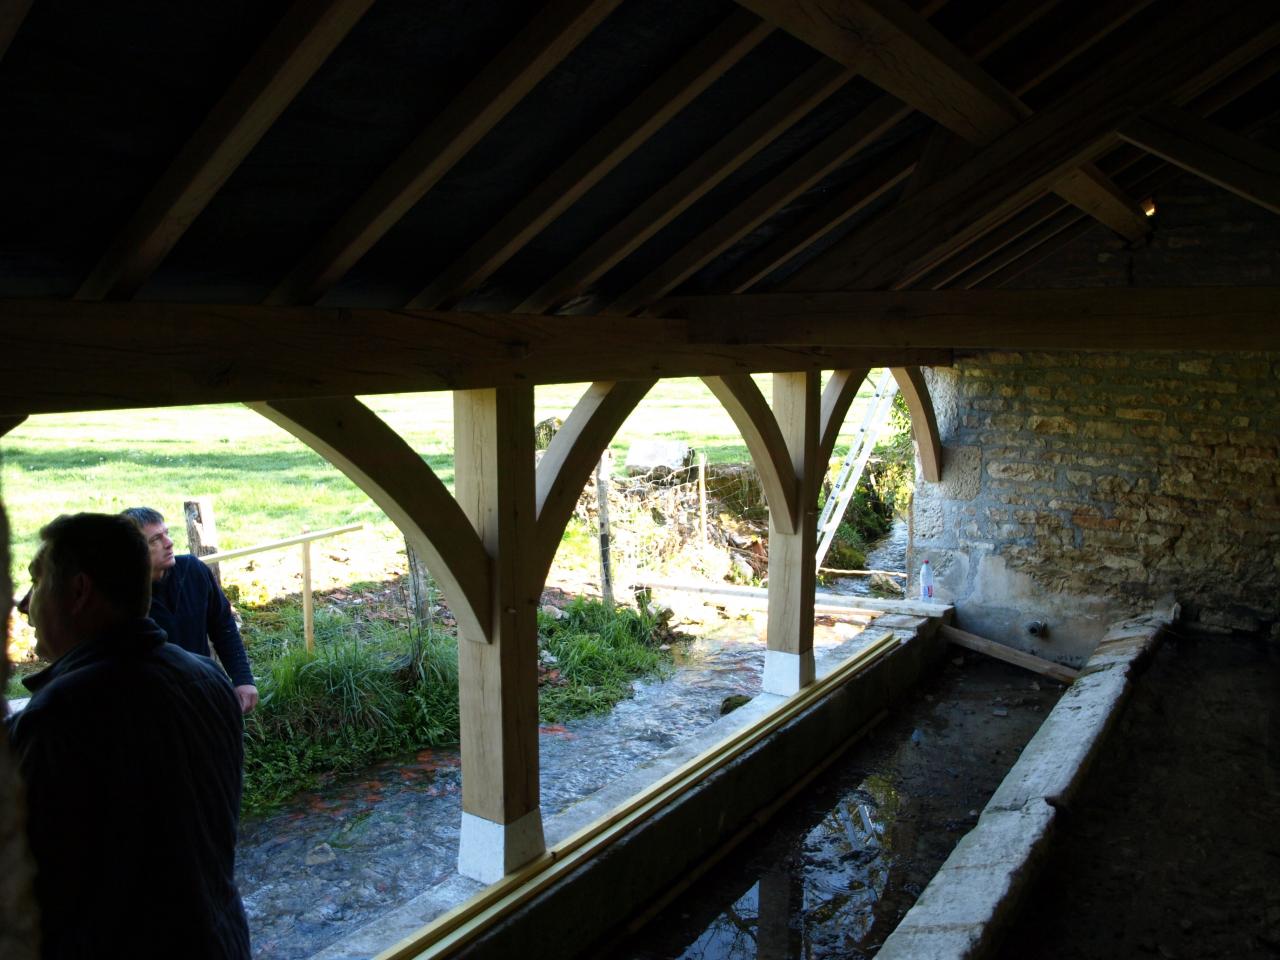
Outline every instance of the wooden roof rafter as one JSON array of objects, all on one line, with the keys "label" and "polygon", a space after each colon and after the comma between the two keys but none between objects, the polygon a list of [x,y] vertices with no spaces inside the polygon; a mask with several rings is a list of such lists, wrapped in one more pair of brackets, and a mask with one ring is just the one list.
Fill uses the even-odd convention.
[{"label": "wooden roof rafter", "polygon": [[518,35],[435,118],[317,242],[268,296],[265,303],[276,305],[315,302],[350,270],[454,165],[615,9],[622,0],[550,0]]},{"label": "wooden roof rafter", "polygon": [[[790,0],[739,0],[747,6],[838,61],[859,68],[869,80],[919,110],[973,144],[984,146],[1016,126],[1032,111],[908,6],[895,0],[843,0],[836,4]],[[1139,208],[1086,162],[1083,169],[1067,171],[1051,188],[1127,238],[1136,240],[1149,228]]]},{"label": "wooden roof rafter", "polygon": [[1116,128],[1152,103],[1167,99],[1182,104],[1280,41],[1280,25],[1268,14],[1267,3],[1246,1],[1222,15],[1193,3],[1184,4],[1185,16],[1170,17],[1161,26],[1125,50],[1052,106],[1019,125],[941,182],[902,203],[863,230],[840,242],[791,278],[787,289],[805,290],[901,288],[913,282],[1036,199],[1067,172],[1102,155],[1117,141]]},{"label": "wooden roof rafter", "polygon": [[497,224],[407,304],[410,309],[428,309],[450,306],[484,281],[693,100],[771,34],[775,28],[740,8],[679,60],[529,194]]},{"label": "wooden roof rafter", "polygon": [[825,60],[808,69],[771,98],[667,184],[632,211],[517,306],[516,312],[540,313],[577,295],[768,145],[774,139],[852,79],[855,72]]},{"label": "wooden roof rafter", "polygon": [[75,296],[81,300],[128,299],[144,284],[231,175],[372,4],[374,0],[296,0],[154,186],[80,286]]}]

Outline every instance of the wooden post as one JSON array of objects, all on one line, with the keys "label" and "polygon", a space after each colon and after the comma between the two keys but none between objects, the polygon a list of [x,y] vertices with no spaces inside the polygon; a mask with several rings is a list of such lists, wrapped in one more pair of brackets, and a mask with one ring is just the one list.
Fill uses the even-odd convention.
[{"label": "wooden post", "polygon": [[[201,497],[184,501],[184,510],[189,552],[198,557],[219,552],[218,546],[219,540],[216,525],[212,497]],[[208,565],[216,580],[221,586],[220,567],[216,562]]]},{"label": "wooden post", "polygon": [[706,456],[704,452],[699,452],[698,459],[698,485],[699,507],[699,521],[701,542],[705,545],[708,541],[707,526],[706,483]]},{"label": "wooden post", "polygon": [[[305,647],[308,652],[314,652],[314,613],[311,574],[311,540],[301,543],[303,589],[302,593],[303,603],[303,620]],[[309,532],[309,528],[303,527],[303,533]]]},{"label": "wooden post", "polygon": [[459,391],[454,393],[456,497],[490,559],[492,618],[487,635],[459,625],[459,668],[462,774],[462,815],[458,867],[461,874],[489,884],[540,855],[545,849],[539,803],[537,689],[537,607],[541,585],[536,558],[532,385],[509,388]]},{"label": "wooden post", "polygon": [[596,469],[596,483],[598,503],[598,536],[600,560],[602,598],[607,608],[613,609],[613,589],[610,552],[611,548],[608,506],[608,497],[610,488],[611,458],[610,450],[606,448],[602,453]]},{"label": "wooden post", "polygon": [[767,619],[767,647],[763,687],[766,692],[789,695],[814,681],[813,643],[817,505],[817,484],[824,471],[817,461],[819,412],[819,375],[815,373],[786,373],[773,376],[773,412],[791,459],[795,475],[797,515],[784,525],[776,514],[785,507],[770,502],[769,541],[769,603]]}]

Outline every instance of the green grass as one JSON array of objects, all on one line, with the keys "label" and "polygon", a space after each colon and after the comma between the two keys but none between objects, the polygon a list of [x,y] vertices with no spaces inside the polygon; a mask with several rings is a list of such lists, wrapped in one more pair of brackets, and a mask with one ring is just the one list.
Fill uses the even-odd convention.
[{"label": "green grass", "polygon": [[[58,514],[86,510],[113,512],[139,503],[154,506],[167,516],[183,549],[182,501],[201,495],[213,498],[222,549],[235,549],[294,535],[304,526],[316,529],[362,521],[386,541],[399,541],[399,533],[376,505],[339,471],[286,432],[241,405],[208,406],[32,416],[0,440],[0,484],[11,527],[11,566],[17,590],[25,583],[25,568],[35,548],[38,528]],[[620,472],[631,444],[642,439],[680,439],[706,454],[710,462],[747,462],[748,449],[729,416],[699,379],[663,379],[624,423],[611,444]],[[443,392],[363,398],[416,450],[448,486],[452,486],[452,395]],[[586,385],[539,386],[535,393],[535,418],[566,417]],[[846,426],[855,430],[862,417],[862,397],[848,416]],[[756,377],[767,399],[771,394],[771,376]],[[354,578],[371,577],[374,571],[351,570]]]}]

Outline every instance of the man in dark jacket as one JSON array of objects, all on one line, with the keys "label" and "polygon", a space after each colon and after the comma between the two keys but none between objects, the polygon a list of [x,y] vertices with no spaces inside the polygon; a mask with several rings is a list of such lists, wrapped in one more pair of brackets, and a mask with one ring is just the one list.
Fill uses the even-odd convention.
[{"label": "man in dark jacket", "polygon": [[225,595],[210,570],[202,561],[191,555],[175,556],[163,515],[150,507],[135,507],[122,512],[139,526],[149,546],[152,569],[152,603],[149,616],[167,633],[170,642],[198,655],[209,656],[210,643],[230,677],[243,712],[248,714],[257,704],[259,697],[240,633]]},{"label": "man in dark jacket", "polygon": [[212,663],[164,642],[164,633],[145,615],[150,601],[150,553],[135,524],[120,516],[80,514],[58,518],[41,531],[42,544],[30,567],[33,587],[18,605],[34,626],[38,652],[53,664],[24,682],[34,693],[25,710],[5,720],[26,791],[27,831],[34,860],[44,958],[149,957],[248,958],[250,953],[246,919],[234,879],[234,858],[242,780],[242,723],[237,699],[226,677]]}]

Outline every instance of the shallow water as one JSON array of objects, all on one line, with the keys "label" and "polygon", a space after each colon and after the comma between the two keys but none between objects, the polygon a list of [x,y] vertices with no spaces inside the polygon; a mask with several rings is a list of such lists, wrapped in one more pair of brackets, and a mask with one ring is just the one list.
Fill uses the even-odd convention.
[{"label": "shallow water", "polygon": [[[888,533],[867,551],[866,562],[868,569],[905,572],[906,557],[909,531],[907,520],[895,517]],[[833,578],[826,589],[839,594],[859,596],[873,596],[869,578],[861,575]],[[905,584],[904,580],[898,577],[896,583]]]},{"label": "shallow water", "polygon": [[971,656],[958,656],[874,731],[740,847],[635,933],[592,954],[637,960],[750,960],[754,958],[855,958],[872,957],[960,838],[975,824],[980,810],[1059,696],[1062,688],[1007,665]]}]

